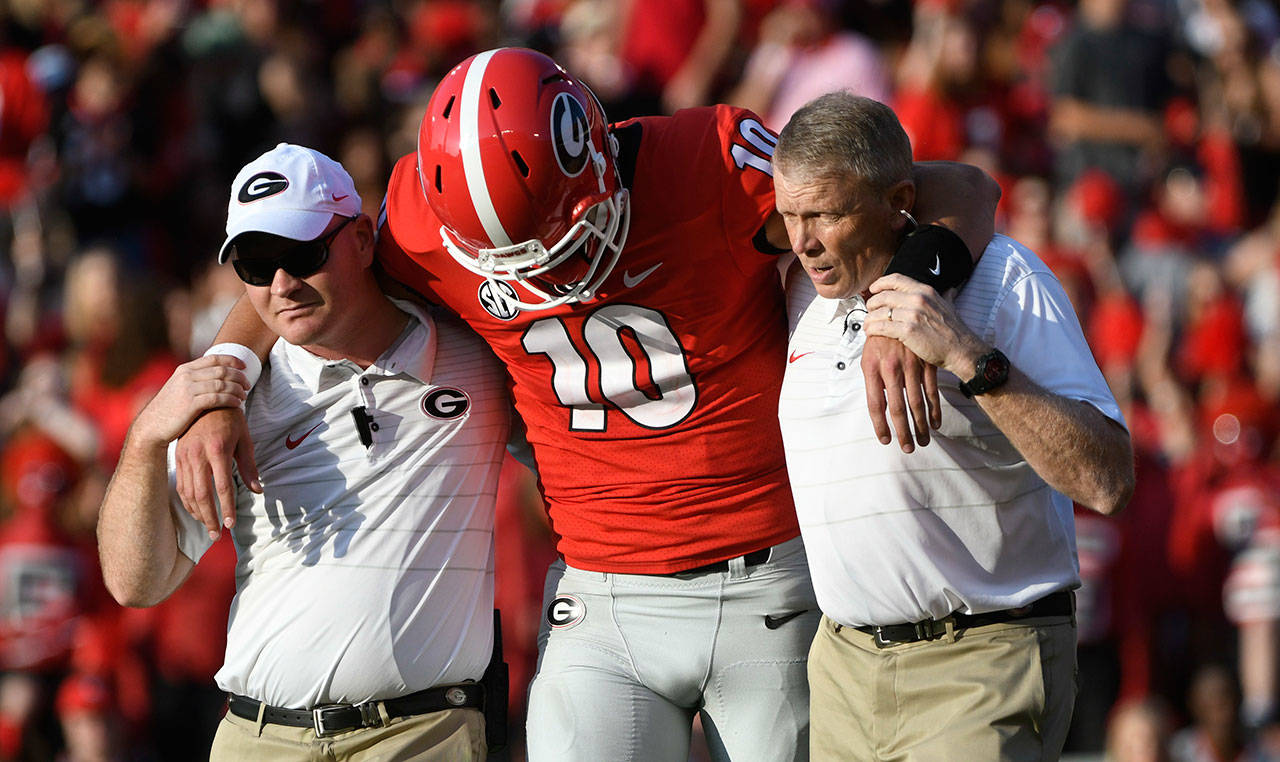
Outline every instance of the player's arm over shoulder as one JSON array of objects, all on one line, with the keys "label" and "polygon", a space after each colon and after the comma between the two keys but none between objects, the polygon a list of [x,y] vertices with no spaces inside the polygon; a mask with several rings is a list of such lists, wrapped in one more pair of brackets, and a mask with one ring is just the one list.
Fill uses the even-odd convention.
[{"label": "player's arm over shoulder", "polygon": [[984,170],[974,165],[948,161],[915,162],[912,175],[917,187],[913,213],[920,224],[938,223],[955,232],[964,242],[974,262],[978,260],[995,233],[995,212],[1002,193],[999,183]]},{"label": "player's arm over shoulder", "polygon": [[427,270],[423,267],[423,261],[443,254],[443,242],[440,235],[440,224],[427,202],[419,181],[416,154],[408,154],[400,159],[394,167],[379,214],[375,258],[380,284],[389,295],[422,303],[429,302],[431,292]]},{"label": "player's arm over shoulder", "polygon": [[772,256],[788,251],[790,247],[775,206],[771,160],[778,136],[765,125],[758,115],[748,110],[725,105],[712,107],[716,125],[714,149],[722,182],[720,186],[724,207],[725,232],[731,243],[743,242],[756,252]]}]

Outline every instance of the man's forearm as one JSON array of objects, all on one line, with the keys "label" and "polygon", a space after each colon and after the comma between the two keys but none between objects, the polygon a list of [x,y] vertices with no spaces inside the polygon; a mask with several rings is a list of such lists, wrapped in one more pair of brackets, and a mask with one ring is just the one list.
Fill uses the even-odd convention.
[{"label": "man's forearm", "polygon": [[1129,435],[1121,426],[1087,403],[1059,396],[1046,391],[1016,369],[1011,369],[1008,382],[995,391],[975,397],[984,412],[1018,450],[1039,476],[1055,489],[1078,503],[1105,514],[1115,513],[1126,505],[1134,489],[1133,457]]},{"label": "man's forearm", "polygon": [[1054,103],[1051,115],[1050,132],[1063,140],[1089,140],[1124,143],[1141,146],[1154,144],[1162,139],[1163,129],[1159,119],[1155,115],[1134,109],[1098,106],[1074,99],[1064,98]]},{"label": "man's forearm", "polygon": [[956,162],[932,161],[917,162],[912,166],[916,192],[913,214],[920,224],[938,223],[952,230],[965,242],[975,263],[979,259],[995,232],[995,211],[1002,193],[998,183],[986,172],[975,166]]},{"label": "man's forearm", "polygon": [[241,295],[220,328],[215,339],[215,344],[227,342],[241,344],[252,350],[260,359],[264,361],[278,337],[267,328],[245,295]]},{"label": "man's forearm", "polygon": [[175,520],[170,508],[165,445],[139,444],[127,439],[115,473],[107,489],[98,522],[99,549],[105,584],[112,595],[123,606],[149,606],[161,602],[180,585],[195,564],[178,550]]}]

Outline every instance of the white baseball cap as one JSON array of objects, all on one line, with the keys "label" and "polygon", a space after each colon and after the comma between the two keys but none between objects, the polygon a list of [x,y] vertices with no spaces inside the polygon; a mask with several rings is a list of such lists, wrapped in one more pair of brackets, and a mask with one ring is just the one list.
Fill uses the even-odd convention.
[{"label": "white baseball cap", "polygon": [[361,213],[362,204],[351,177],[340,164],[321,153],[298,145],[281,143],[242,168],[232,183],[226,227],[227,237],[219,251],[218,262],[226,263],[234,239],[245,232],[263,232],[301,241],[314,240],[322,234],[335,214],[350,217]]}]

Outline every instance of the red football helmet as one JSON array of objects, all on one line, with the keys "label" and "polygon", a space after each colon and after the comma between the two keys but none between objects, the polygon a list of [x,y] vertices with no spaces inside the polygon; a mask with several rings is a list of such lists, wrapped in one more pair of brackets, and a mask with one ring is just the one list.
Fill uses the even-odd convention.
[{"label": "red football helmet", "polygon": [[535,298],[513,304],[525,310],[547,309],[566,302],[590,299],[615,266],[629,229],[629,192],[622,187],[615,164],[616,141],[610,136],[604,112],[591,91],[543,54],[528,49],[504,48],[473,55],[446,74],[432,96],[420,129],[417,156],[420,182],[429,204],[442,223],[441,233],[447,250],[464,267],[490,279],[515,281]]}]

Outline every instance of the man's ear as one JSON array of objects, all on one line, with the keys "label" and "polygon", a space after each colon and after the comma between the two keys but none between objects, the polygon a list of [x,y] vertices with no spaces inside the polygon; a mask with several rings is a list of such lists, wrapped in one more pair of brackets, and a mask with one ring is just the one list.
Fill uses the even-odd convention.
[{"label": "man's ear", "polygon": [[362,267],[370,267],[373,262],[376,239],[372,219],[366,214],[362,214],[354,223],[356,241]]},{"label": "man's ear", "polygon": [[908,217],[913,208],[915,196],[915,188],[913,180],[903,180],[890,187],[886,195],[889,204],[894,211],[892,223],[894,232],[903,232],[910,233],[914,225],[912,218]]}]

